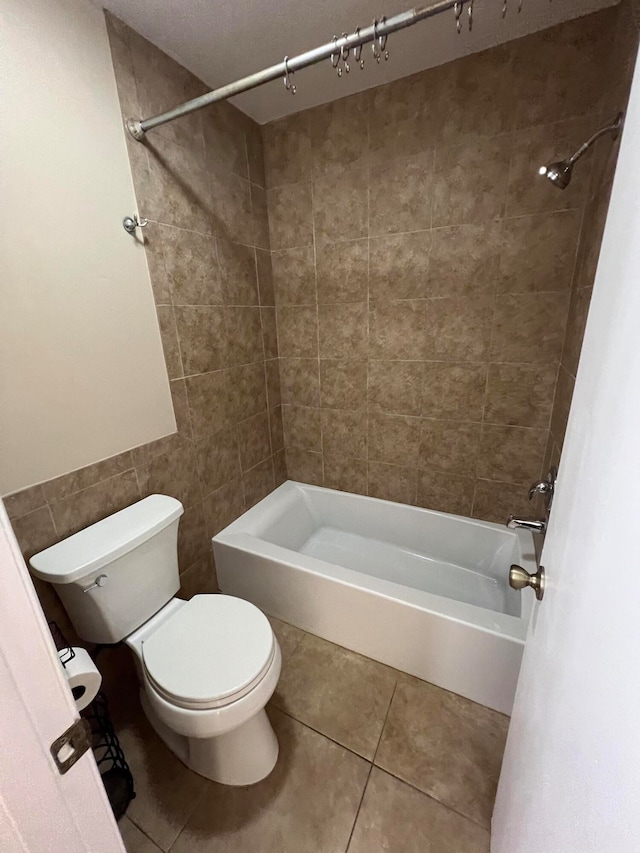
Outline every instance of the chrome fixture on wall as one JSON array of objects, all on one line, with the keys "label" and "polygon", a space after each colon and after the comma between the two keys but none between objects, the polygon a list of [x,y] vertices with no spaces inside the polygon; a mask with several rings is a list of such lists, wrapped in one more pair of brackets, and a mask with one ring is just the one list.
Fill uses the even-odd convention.
[{"label": "chrome fixture on wall", "polygon": [[506,526],[510,529],[524,529],[532,532],[543,533],[546,531],[548,514],[551,508],[557,475],[557,469],[551,466],[546,479],[534,483],[530,488],[528,494],[528,499],[531,501],[537,493],[544,497],[547,518],[539,519],[518,519],[511,515],[508,518]]},{"label": "chrome fixture on wall", "polygon": [[538,533],[545,533],[547,525],[547,519],[542,519],[538,520],[534,519],[516,519],[512,514],[508,518],[507,525],[508,529],[523,529]]},{"label": "chrome fixture on wall", "polygon": [[126,216],[122,222],[124,230],[130,234],[134,234],[137,228],[143,228],[147,226],[148,220],[144,218],[138,218],[137,213],[132,216]]},{"label": "chrome fixture on wall", "polygon": [[613,123],[599,130],[595,133],[583,144],[578,149],[570,158],[539,167],[539,174],[546,177],[555,186],[561,189],[565,189],[569,184],[571,179],[573,166],[586,152],[594,143],[598,139],[605,134],[611,133],[613,140],[617,139],[622,127],[623,119],[623,113],[619,112]]}]

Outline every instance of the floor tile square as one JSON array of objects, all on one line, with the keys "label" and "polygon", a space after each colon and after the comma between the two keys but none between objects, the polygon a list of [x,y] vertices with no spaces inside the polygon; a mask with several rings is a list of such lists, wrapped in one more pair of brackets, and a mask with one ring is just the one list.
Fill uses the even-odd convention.
[{"label": "floor tile square", "polygon": [[235,787],[212,784],[201,800],[172,849],[171,853],[313,853],[344,853],[362,797],[370,766],[367,762],[277,710],[269,713],[280,744],[280,755],[275,768],[269,777],[253,786]]},{"label": "floor tile square", "polygon": [[155,733],[140,710],[134,721],[119,729],[118,736],[127,761],[133,774],[136,796],[128,808],[127,816],[164,851],[168,851],[207,787],[212,783],[186,768],[169,750]]},{"label": "floor tile square", "polygon": [[273,701],[275,705],[290,715],[366,758],[372,759],[379,740],[397,679],[397,671],[307,633],[283,670]]},{"label": "floor tile square", "polygon": [[371,774],[347,853],[489,853],[489,832],[401,781],[374,767]]},{"label": "floor tile square", "polygon": [[455,694],[414,678],[402,677],[397,686],[375,759],[375,764],[485,827],[489,827],[509,722],[508,717]]},{"label": "floor tile square", "polygon": [[122,838],[127,853],[160,853],[160,849],[130,820],[126,816],[119,821],[118,825]]}]

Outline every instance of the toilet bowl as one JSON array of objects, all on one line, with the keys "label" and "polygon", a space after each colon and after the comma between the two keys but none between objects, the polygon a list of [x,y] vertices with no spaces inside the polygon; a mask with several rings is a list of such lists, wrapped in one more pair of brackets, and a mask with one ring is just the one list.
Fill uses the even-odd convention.
[{"label": "toilet bowl", "polygon": [[258,782],[271,772],[278,758],[278,744],[264,709],[276,687],[281,669],[281,651],[267,619],[255,606],[241,599],[223,595],[197,595],[188,602],[173,598],[162,610],[124,641],[134,652],[141,688],[141,702],[147,716],[157,732],[178,758],[200,775],[226,785],[246,785]]},{"label": "toilet bowl", "polygon": [[281,669],[281,652],[268,620],[255,605],[241,599],[219,594],[195,595],[189,602],[175,597],[180,585],[177,557],[177,530],[183,508],[179,501],[163,495],[152,495],[31,557],[31,573],[54,585],[80,638],[95,644],[125,642],[134,654],[140,685],[141,704],[154,729],[179,759],[196,772],[223,785],[248,785],[259,781],[271,772],[278,758],[278,743],[264,708],[276,688]]}]

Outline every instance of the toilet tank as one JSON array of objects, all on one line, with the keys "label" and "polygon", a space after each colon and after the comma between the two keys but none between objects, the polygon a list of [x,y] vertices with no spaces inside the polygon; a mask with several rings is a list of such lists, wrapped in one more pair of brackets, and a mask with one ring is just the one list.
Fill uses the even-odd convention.
[{"label": "toilet tank", "polygon": [[98,643],[114,643],[122,640],[162,608],[178,592],[180,585],[177,552],[177,539],[179,520],[184,508],[178,500],[164,495],[152,495],[82,530],[30,558],[31,573],[40,579],[53,584],[79,636],[86,641]]}]

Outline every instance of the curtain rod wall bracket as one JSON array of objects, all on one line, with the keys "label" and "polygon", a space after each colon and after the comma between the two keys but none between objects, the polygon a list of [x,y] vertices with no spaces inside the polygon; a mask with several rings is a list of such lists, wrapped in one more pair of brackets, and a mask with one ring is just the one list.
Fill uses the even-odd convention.
[{"label": "curtain rod wall bracket", "polygon": [[140,141],[144,140],[145,136],[145,132],[141,125],[141,121],[130,118],[125,119],[125,128],[135,140]]}]

